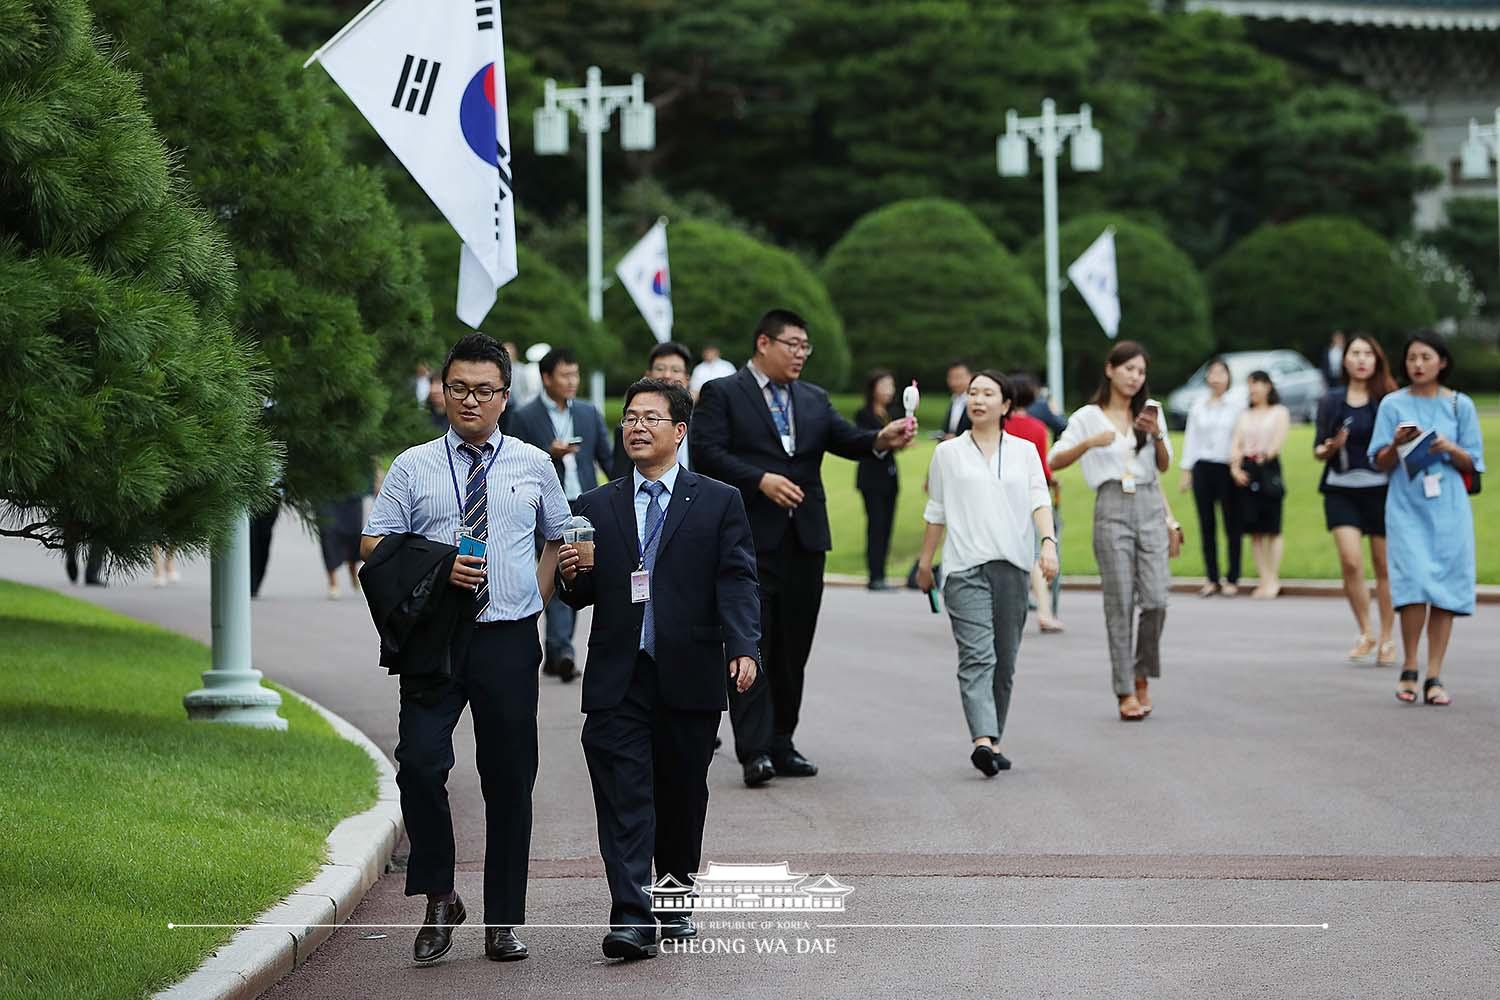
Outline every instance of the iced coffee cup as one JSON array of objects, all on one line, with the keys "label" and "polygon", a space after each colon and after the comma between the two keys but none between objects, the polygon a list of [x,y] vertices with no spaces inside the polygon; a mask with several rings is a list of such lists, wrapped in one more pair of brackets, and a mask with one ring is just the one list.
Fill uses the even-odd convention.
[{"label": "iced coffee cup", "polygon": [[563,534],[563,540],[574,546],[578,553],[579,559],[577,567],[579,572],[587,572],[593,569],[595,560],[594,543],[595,529],[591,522],[580,514],[572,517]]}]

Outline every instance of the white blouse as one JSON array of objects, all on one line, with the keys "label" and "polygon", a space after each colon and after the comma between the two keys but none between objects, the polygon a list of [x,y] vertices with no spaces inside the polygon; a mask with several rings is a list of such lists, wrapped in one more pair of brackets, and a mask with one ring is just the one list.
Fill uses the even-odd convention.
[{"label": "white blouse", "polygon": [[[1108,447],[1090,448],[1079,460],[1085,480],[1090,489],[1096,490],[1108,482],[1122,480],[1128,472],[1138,484],[1151,483],[1157,479],[1154,442],[1149,436],[1143,448],[1136,450],[1134,428],[1123,434],[1098,405],[1089,404],[1076,411],[1069,419],[1067,426],[1049,453],[1049,460],[1054,464],[1059,453],[1103,432],[1110,431],[1115,435],[1115,442]],[[1172,453],[1170,439],[1164,439],[1170,463]]]},{"label": "white blouse", "polygon": [[1190,471],[1198,461],[1230,464],[1233,434],[1238,417],[1244,410],[1243,403],[1230,400],[1227,394],[1216,401],[1210,396],[1200,398],[1190,409],[1187,421],[1181,468]]},{"label": "white blouse", "polygon": [[1028,572],[1035,561],[1033,512],[1050,504],[1050,495],[1037,448],[1026,439],[1003,433],[996,454],[986,459],[969,431],[936,445],[927,478],[929,499],[923,514],[926,523],[947,525],[941,561],[945,573],[958,573],[999,559]]}]

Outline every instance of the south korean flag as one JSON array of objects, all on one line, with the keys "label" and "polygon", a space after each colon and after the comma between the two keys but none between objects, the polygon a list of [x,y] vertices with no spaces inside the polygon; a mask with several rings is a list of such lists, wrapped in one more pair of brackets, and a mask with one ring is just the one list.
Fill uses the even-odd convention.
[{"label": "south korean flag", "polygon": [[457,232],[463,243],[457,307],[458,318],[476,329],[495,302],[497,289],[518,274],[502,35],[499,0],[375,0],[307,61],[318,61],[351,99]]}]

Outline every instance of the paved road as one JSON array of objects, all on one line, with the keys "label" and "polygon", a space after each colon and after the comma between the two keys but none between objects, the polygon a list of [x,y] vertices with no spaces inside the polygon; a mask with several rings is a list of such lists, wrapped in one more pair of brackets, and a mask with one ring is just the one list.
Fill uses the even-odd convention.
[{"label": "paved road", "polygon": [[[670,955],[625,968],[603,963],[596,929],[539,925],[523,932],[534,957],[513,966],[486,962],[478,930],[463,931],[451,957],[432,969],[409,965],[410,930],[343,930],[268,996],[290,1000],[423,995],[549,997],[626,993],[738,996],[1173,997],[1490,997],[1500,968],[1500,752],[1500,675],[1495,671],[1500,609],[1489,607],[1457,626],[1448,672],[1456,705],[1446,710],[1398,705],[1391,673],[1340,662],[1350,638],[1347,610],[1337,601],[1305,599],[1276,602],[1176,600],[1166,628],[1166,666],[1153,719],[1139,726],[1115,721],[1097,595],[1066,595],[1067,635],[1025,639],[1006,747],[1017,769],[987,782],[970,767],[946,623],[913,595],[831,589],[826,599],[798,744],[824,767],[821,777],[744,790],[731,757],[715,761],[705,860],[791,862],[794,872],[829,873],[854,888],[845,914],[820,916],[788,929],[714,928],[700,940],[727,953]],[[395,740],[395,688],[373,665],[374,637],[362,601],[327,601],[315,547],[294,523],[282,523],[255,619],[256,666],[352,720],[389,753]],[[578,688],[546,680],[541,695],[542,770],[537,789],[529,918],[533,925],[600,924],[608,914],[579,734]],[[145,581],[71,592],[207,640],[207,566],[188,564],[181,586],[159,591]],[[482,812],[477,779],[461,762],[450,782],[459,830],[460,890],[475,909],[481,898]],[[418,923],[422,904],[402,897],[400,873],[382,879],[354,916],[359,923]],[[20,543],[1,542],[0,575],[65,587],[58,563]],[[1309,924],[1315,927],[840,927],[832,923],[896,925]],[[472,736],[464,724],[458,758],[472,760]]]}]

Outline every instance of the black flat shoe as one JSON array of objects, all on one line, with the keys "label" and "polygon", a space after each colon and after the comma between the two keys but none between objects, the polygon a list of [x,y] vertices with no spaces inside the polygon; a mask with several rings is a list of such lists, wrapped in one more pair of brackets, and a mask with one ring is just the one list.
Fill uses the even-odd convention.
[{"label": "black flat shoe", "polygon": [[1012,762],[996,749],[993,753],[993,757],[997,768],[1002,771],[1010,770],[1012,766]]},{"label": "black flat shoe", "polygon": [[989,777],[997,775],[1000,769],[995,759],[995,754],[987,745],[975,745],[971,754],[971,762],[974,767]]},{"label": "black flat shoe", "polygon": [[516,937],[513,928],[497,927],[488,927],[485,932],[485,954],[490,960],[506,962],[523,960],[530,954],[527,946]]},{"label": "black flat shoe", "polygon": [[743,780],[747,787],[756,787],[764,784],[776,776],[777,772],[769,756],[763,754],[755,757],[743,765]]},{"label": "black flat shoe", "polygon": [[697,929],[690,915],[684,914],[660,919],[660,931],[659,935],[662,940],[678,940],[695,938],[697,934]]},{"label": "black flat shoe", "polygon": [[555,674],[562,683],[569,683],[575,679],[578,675],[575,662],[572,658],[562,657],[557,660],[555,666]]},{"label": "black flat shoe", "polygon": [[817,766],[797,751],[794,749],[771,756],[776,775],[791,777],[808,777],[815,776],[818,772]]},{"label": "black flat shoe", "polygon": [[602,943],[602,951],[607,958],[631,961],[655,957],[659,948],[647,931],[636,927],[625,927],[613,930],[606,935]]},{"label": "black flat shoe", "polygon": [[451,948],[453,928],[464,923],[466,916],[466,910],[460,898],[455,895],[451,901],[429,901],[423,923],[414,941],[413,956],[415,961],[423,963],[432,962],[446,955]]}]

